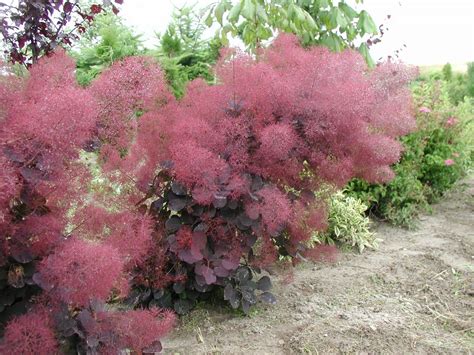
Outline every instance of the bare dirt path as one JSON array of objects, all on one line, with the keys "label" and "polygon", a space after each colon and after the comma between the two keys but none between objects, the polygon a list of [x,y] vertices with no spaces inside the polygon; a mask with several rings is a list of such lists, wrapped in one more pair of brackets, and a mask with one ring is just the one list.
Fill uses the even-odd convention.
[{"label": "bare dirt path", "polygon": [[378,250],[361,254],[344,253],[337,264],[305,265],[295,271],[293,282],[288,284],[283,277],[276,278],[274,291],[279,303],[274,306],[259,305],[249,318],[231,314],[226,309],[199,308],[184,318],[178,330],[164,342],[164,353],[169,354],[276,354],[379,353],[474,354],[474,179],[472,175],[434,207],[432,215],[422,215],[418,228],[410,231],[392,227],[383,223],[376,226],[377,236],[383,240]]}]

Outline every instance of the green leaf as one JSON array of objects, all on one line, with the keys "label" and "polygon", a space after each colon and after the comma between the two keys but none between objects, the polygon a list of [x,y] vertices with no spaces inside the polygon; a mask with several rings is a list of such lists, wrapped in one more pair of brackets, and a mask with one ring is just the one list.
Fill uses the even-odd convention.
[{"label": "green leaf", "polygon": [[205,20],[205,23],[207,27],[211,27],[213,23],[213,11],[211,10]]},{"label": "green leaf", "polygon": [[359,51],[362,55],[370,68],[372,68],[376,65],[375,64],[370,54],[369,49],[366,43],[362,43],[358,49]]},{"label": "green leaf", "polygon": [[264,26],[259,26],[257,29],[256,34],[259,40],[264,40],[269,39],[272,35],[272,31],[268,28],[262,27]]},{"label": "green leaf", "polygon": [[290,22],[289,25],[290,28],[292,32],[296,34],[297,32],[298,34],[298,30],[294,22]]},{"label": "green leaf", "polygon": [[330,27],[330,16],[329,12],[325,11],[321,11],[319,12],[319,16],[320,18],[322,23],[329,29]]},{"label": "green leaf", "polygon": [[253,20],[255,16],[256,12],[256,7],[254,2],[252,1],[254,0],[243,0],[244,2],[244,4],[241,11],[242,16],[248,20]]},{"label": "green leaf", "polygon": [[348,22],[342,11],[337,8],[335,8],[336,14],[336,21],[338,25],[342,28],[346,27],[348,24]]},{"label": "green leaf", "polygon": [[305,31],[304,33],[303,31],[302,38],[302,42],[305,46],[306,45],[310,44],[312,39],[309,34],[309,33]]},{"label": "green leaf", "polygon": [[221,42],[223,46],[227,46],[229,43],[229,41],[226,34],[228,33],[224,31],[221,31],[220,42]]},{"label": "green leaf", "polygon": [[342,12],[351,20],[357,17],[358,14],[357,13],[352,7],[348,5],[344,2],[340,2],[339,5],[338,5]]},{"label": "green leaf", "polygon": [[246,45],[254,47],[256,38],[255,33],[251,27],[247,25],[243,28],[242,35],[242,39],[243,41]]},{"label": "green leaf", "polygon": [[355,38],[357,34],[356,29],[352,26],[348,26],[346,29],[347,38],[349,42],[352,42]]},{"label": "green leaf", "polygon": [[264,7],[260,4],[258,2],[257,6],[256,13],[259,18],[264,22],[267,23],[269,19]]},{"label": "green leaf", "polygon": [[337,18],[338,16],[338,9],[336,8],[332,8],[329,12],[329,16],[328,20],[329,20],[326,24],[327,28],[330,30],[336,28],[338,24]]},{"label": "green leaf", "polygon": [[228,24],[226,24],[226,25],[222,27],[222,33],[226,34],[233,31],[233,29],[234,29],[232,25]]},{"label": "green leaf", "polygon": [[378,33],[377,28],[373,20],[369,14],[364,10],[362,10],[359,16],[359,19],[357,27],[361,30],[366,33],[372,34],[376,34]]},{"label": "green leaf", "polygon": [[305,21],[305,15],[303,10],[299,7],[296,7],[295,5],[295,10],[296,18],[299,22],[304,23]]},{"label": "green leaf", "polygon": [[340,37],[333,33],[325,33],[325,34],[321,36],[320,42],[324,45],[334,51],[341,51],[344,47],[343,41],[342,41]]},{"label": "green leaf", "polygon": [[328,0],[319,0],[319,7],[321,8],[325,8],[329,6],[329,4]]},{"label": "green leaf", "polygon": [[305,10],[304,12],[305,16],[305,23],[309,29],[313,30],[317,30],[318,28],[317,24],[316,23],[309,13],[308,14]]},{"label": "green leaf", "polygon": [[216,7],[214,13],[217,20],[220,25],[222,26],[223,23],[222,22],[224,12],[225,10],[226,4],[223,0],[223,2],[220,2]]},{"label": "green leaf", "polygon": [[289,7],[288,5],[287,15],[287,19],[292,19],[292,18],[295,14],[295,7],[293,3],[290,3]]},{"label": "green leaf", "polygon": [[240,2],[233,6],[229,13],[227,18],[229,22],[231,22],[233,23],[237,21],[239,17],[241,12],[242,2]]}]

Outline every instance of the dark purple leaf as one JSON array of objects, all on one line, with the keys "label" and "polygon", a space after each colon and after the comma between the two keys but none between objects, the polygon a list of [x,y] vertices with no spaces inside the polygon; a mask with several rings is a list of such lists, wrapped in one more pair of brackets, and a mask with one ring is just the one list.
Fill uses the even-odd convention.
[{"label": "dark purple leaf", "polygon": [[195,274],[195,279],[196,283],[195,287],[197,291],[201,292],[205,292],[204,288],[207,286],[205,279],[202,275]]},{"label": "dark purple leaf", "polygon": [[186,187],[182,185],[177,182],[172,182],[171,185],[171,189],[174,194],[178,196],[185,196],[187,193]]},{"label": "dark purple leaf", "polygon": [[249,230],[249,226],[244,225],[241,221],[240,218],[236,218],[234,221],[235,226],[240,230],[243,231],[245,231]]},{"label": "dark purple leaf", "polygon": [[252,247],[255,243],[257,239],[257,236],[253,234],[249,235],[248,235],[246,240],[246,244],[248,247]]},{"label": "dark purple leaf", "polygon": [[222,195],[216,194],[214,196],[213,205],[215,208],[220,209],[226,206],[227,202],[227,197]]},{"label": "dark purple leaf", "polygon": [[249,205],[251,206],[247,206],[245,212],[246,210],[246,214],[250,219],[254,220],[258,220],[260,215],[258,208],[254,205]]},{"label": "dark purple leaf", "polygon": [[181,225],[181,221],[179,217],[175,216],[171,216],[165,223],[165,227],[168,232],[173,233],[179,230],[179,229]]},{"label": "dark purple leaf", "polygon": [[72,11],[73,7],[72,3],[71,3],[68,1],[64,4],[63,9],[65,13],[70,13]]},{"label": "dark purple leaf", "polygon": [[202,250],[206,246],[207,240],[206,234],[204,232],[194,231],[193,230],[192,237],[192,249]]},{"label": "dark purple leaf", "polygon": [[26,249],[27,248],[23,249],[14,248],[12,251],[11,255],[13,259],[20,263],[25,264],[31,262],[34,258],[34,257],[30,250]]},{"label": "dark purple leaf", "polygon": [[254,192],[260,190],[264,185],[262,178],[260,176],[256,176],[252,178],[251,191]]},{"label": "dark purple leaf", "polygon": [[233,309],[237,309],[240,305],[240,294],[233,288],[231,284],[227,284],[225,288],[224,289],[224,299],[228,301]]},{"label": "dark purple leaf", "polygon": [[200,252],[194,252],[194,253],[190,250],[180,250],[178,254],[179,259],[189,264],[193,264],[197,262],[198,261],[202,260],[203,256]]},{"label": "dark purple leaf", "polygon": [[230,271],[220,266],[214,268],[214,273],[219,277],[225,277],[229,276],[230,272]]},{"label": "dark purple leaf", "polygon": [[159,214],[162,208],[163,208],[164,200],[163,198],[158,198],[158,199],[152,202],[150,206],[150,212],[155,215]]},{"label": "dark purple leaf", "polygon": [[235,277],[240,283],[242,283],[251,279],[251,273],[248,267],[242,266],[243,267],[239,267],[236,272]]},{"label": "dark purple leaf", "polygon": [[277,302],[276,298],[272,293],[268,292],[264,292],[259,296],[262,301],[266,303],[272,304],[276,304]]},{"label": "dark purple leaf", "polygon": [[178,299],[180,300],[175,301],[174,306],[174,310],[175,310],[177,314],[182,315],[189,313],[189,312],[192,308],[192,303],[188,300],[182,299]]},{"label": "dark purple leaf", "polygon": [[200,205],[194,205],[192,208],[192,215],[198,217],[202,215],[204,211],[204,207]]},{"label": "dark purple leaf", "polygon": [[257,288],[261,291],[267,291],[271,289],[272,288],[272,284],[270,279],[268,276],[264,276],[258,280],[257,284]]},{"label": "dark purple leaf", "polygon": [[165,294],[164,289],[158,289],[160,290],[155,290],[153,291],[153,295],[154,299],[160,299]]},{"label": "dark purple leaf", "polygon": [[10,161],[18,163],[22,163],[26,160],[24,155],[15,151],[14,149],[7,147],[3,150],[6,156]]},{"label": "dark purple leaf", "polygon": [[202,264],[198,264],[195,268],[196,275],[200,275],[204,277],[206,284],[210,285],[215,283],[217,279],[213,269],[207,266]]},{"label": "dark purple leaf", "polygon": [[239,261],[237,260],[235,260],[223,259],[221,263],[222,267],[230,271],[232,271],[236,269],[239,265]]},{"label": "dark purple leaf", "polygon": [[247,227],[250,227],[254,222],[254,220],[249,218],[245,213],[243,213],[238,216],[239,222],[243,225]]},{"label": "dark purple leaf", "polygon": [[[77,319],[86,332],[93,330],[95,325],[96,325],[96,322],[92,314],[89,310],[85,309],[84,309],[78,314]],[[57,322],[62,324],[66,326],[63,328],[67,328],[69,321],[68,323],[69,315],[66,313],[57,318]]]},{"label": "dark purple leaf", "polygon": [[224,291],[224,300],[229,300],[233,298],[237,292],[233,286],[229,283],[225,286]]},{"label": "dark purple leaf", "polygon": [[182,282],[177,282],[173,284],[173,289],[175,293],[179,294],[183,292],[184,292],[185,288],[185,284]]},{"label": "dark purple leaf", "polygon": [[168,207],[173,211],[178,212],[185,208],[188,203],[188,199],[186,198],[172,198],[174,199],[170,199],[168,203]]},{"label": "dark purple leaf", "polygon": [[36,182],[42,180],[47,180],[45,173],[35,168],[21,167],[20,172],[24,179],[30,182]]},{"label": "dark purple leaf", "polygon": [[242,308],[243,312],[247,315],[249,314],[250,307],[251,305],[247,300],[243,299],[242,300]]},{"label": "dark purple leaf", "polygon": [[194,229],[194,232],[201,232],[205,233],[207,232],[209,228],[207,224],[202,222],[203,223],[199,223]]},{"label": "dark purple leaf", "polygon": [[229,201],[227,205],[229,209],[235,210],[235,208],[236,210],[239,204],[237,200],[232,200],[230,201]]},{"label": "dark purple leaf", "polygon": [[16,298],[13,289],[7,289],[7,291],[2,291],[0,294],[0,304],[4,305],[5,306],[11,306],[14,302]]},{"label": "dark purple leaf", "polygon": [[51,291],[54,287],[54,285],[45,281],[43,277],[42,277],[40,273],[36,273],[34,274],[33,274],[32,278],[35,283],[44,290],[47,291]]},{"label": "dark purple leaf", "polygon": [[99,345],[99,340],[97,336],[87,336],[86,341],[88,347],[94,349]]},{"label": "dark purple leaf", "polygon": [[143,353],[146,354],[152,354],[159,353],[163,350],[162,345],[160,341],[155,341],[153,344],[148,347],[144,349],[143,348]]},{"label": "dark purple leaf", "polygon": [[253,288],[249,287],[242,287],[241,290],[243,300],[244,300],[250,303],[250,304],[254,304],[257,302],[257,298],[255,294],[255,290]]}]

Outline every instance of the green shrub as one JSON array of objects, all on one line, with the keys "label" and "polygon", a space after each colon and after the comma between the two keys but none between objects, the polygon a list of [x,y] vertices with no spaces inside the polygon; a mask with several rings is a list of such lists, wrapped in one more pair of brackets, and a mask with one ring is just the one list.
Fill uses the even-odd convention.
[{"label": "green shrub", "polygon": [[452,104],[457,105],[464,100],[465,97],[468,96],[467,86],[466,79],[466,75],[461,73],[456,73],[458,74],[454,75],[447,85],[447,87],[449,98]]},{"label": "green shrub", "polygon": [[313,236],[313,242],[320,244],[338,245],[344,248],[356,248],[361,252],[366,248],[377,248],[377,240],[375,236],[369,229],[370,219],[364,215],[368,207],[358,199],[345,195],[340,191],[331,196],[329,203],[328,229],[324,232],[316,232]]}]

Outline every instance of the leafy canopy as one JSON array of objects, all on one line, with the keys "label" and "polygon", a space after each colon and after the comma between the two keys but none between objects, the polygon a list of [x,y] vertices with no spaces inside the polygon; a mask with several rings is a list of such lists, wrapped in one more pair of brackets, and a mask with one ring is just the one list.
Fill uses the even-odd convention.
[{"label": "leafy canopy", "polygon": [[216,21],[220,26],[220,38],[224,44],[228,44],[227,35],[229,34],[242,40],[249,50],[254,51],[262,47],[263,43],[272,38],[279,32],[284,32],[296,34],[304,45],[322,44],[335,51],[340,51],[346,48],[357,48],[364,57],[369,65],[373,65],[369,50],[370,41],[361,41],[365,35],[373,36],[379,33],[373,20],[366,10],[357,11],[345,1],[321,0],[222,0],[209,7],[206,23],[209,27]]}]

